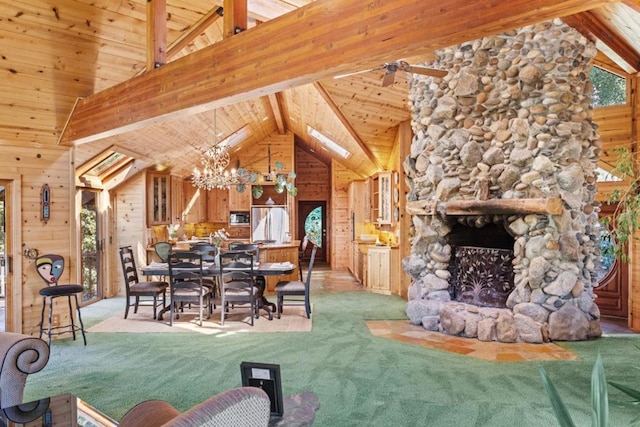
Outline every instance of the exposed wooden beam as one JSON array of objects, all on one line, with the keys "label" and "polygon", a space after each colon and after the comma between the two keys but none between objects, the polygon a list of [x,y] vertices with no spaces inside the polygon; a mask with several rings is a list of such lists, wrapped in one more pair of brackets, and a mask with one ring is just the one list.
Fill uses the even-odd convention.
[{"label": "exposed wooden beam", "polygon": [[544,214],[559,215],[563,212],[562,201],[560,198],[552,198],[548,199],[540,198],[532,198],[530,199],[500,199],[478,200],[453,200],[446,202],[441,202],[428,200],[408,201],[406,207],[407,212],[413,215],[432,215],[437,212],[443,212],[447,215],[473,215],[496,214]]},{"label": "exposed wooden beam", "polygon": [[[170,43],[167,49],[166,61],[165,62],[170,60],[185,47],[194,40],[210,26],[223,16],[223,8],[220,6],[211,10],[204,15],[187,31],[181,34],[177,39]],[[144,74],[148,69],[153,69],[146,66],[139,70],[139,71],[136,75]]]},{"label": "exposed wooden beam", "polygon": [[189,30],[185,32],[178,38],[171,43],[168,50],[168,57],[171,58],[178,52],[179,52],[220,18],[223,16],[223,7],[216,7],[208,12],[199,19],[197,23],[192,26]]},{"label": "exposed wooden beam", "polygon": [[622,4],[623,3],[637,12],[639,12],[640,14],[640,1],[636,0],[622,0]]},{"label": "exposed wooden beam", "polygon": [[320,83],[315,83],[314,86],[319,93],[352,137],[378,170],[382,170],[384,169],[379,161],[372,152],[367,144],[366,144],[355,130],[349,121],[344,115],[333,99],[326,90]]},{"label": "exposed wooden beam", "polygon": [[[142,128],[153,123],[209,110],[262,96],[337,75],[372,67],[396,58],[430,52],[435,49],[538,22],[577,13],[614,2],[615,0],[513,0],[508,2],[453,0],[393,0],[378,2],[367,0],[317,0],[295,11],[255,27],[132,79],[81,100],[77,103],[59,141],[63,144],[84,143]],[[278,43],[268,43],[277,38]]]},{"label": "exposed wooden beam", "polygon": [[166,6],[166,0],[147,0],[147,60],[146,69],[152,69],[164,65],[167,61],[167,28],[166,21],[167,17]]},{"label": "exposed wooden beam", "polygon": [[224,38],[230,37],[240,32],[244,31],[248,28],[247,13],[247,0],[223,0],[224,15],[223,36]]},{"label": "exposed wooden beam", "polygon": [[599,41],[613,51],[622,60],[628,65],[627,72],[638,72],[640,69],[640,58],[639,53],[635,51],[633,47],[626,42],[625,39],[618,34],[612,29],[607,26],[591,12],[587,11],[574,15],[565,17],[563,20],[569,25],[575,28],[591,40],[595,42]]},{"label": "exposed wooden beam", "polygon": [[281,105],[282,105],[281,93],[277,93],[268,95],[269,104],[270,104],[274,117],[279,134],[285,134],[286,130],[285,127],[283,114]]}]

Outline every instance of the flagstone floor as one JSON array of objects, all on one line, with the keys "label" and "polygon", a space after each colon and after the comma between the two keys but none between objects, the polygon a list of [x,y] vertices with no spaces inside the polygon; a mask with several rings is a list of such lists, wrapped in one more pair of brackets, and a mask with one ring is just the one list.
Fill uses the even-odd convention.
[{"label": "flagstone floor", "polygon": [[[553,360],[575,360],[579,358],[575,353],[563,347],[561,343],[551,343],[539,344],[484,342],[474,339],[451,336],[436,332],[427,331],[423,328],[412,324],[405,320],[368,321],[367,325],[372,335],[379,337],[450,352],[495,362],[507,362]],[[339,271],[331,270],[327,267],[322,265],[314,267],[313,282],[322,283],[323,290],[331,292],[360,291],[365,291],[362,285],[346,270]],[[627,328],[625,319],[603,318],[601,324],[603,335],[628,334],[635,334]]]}]

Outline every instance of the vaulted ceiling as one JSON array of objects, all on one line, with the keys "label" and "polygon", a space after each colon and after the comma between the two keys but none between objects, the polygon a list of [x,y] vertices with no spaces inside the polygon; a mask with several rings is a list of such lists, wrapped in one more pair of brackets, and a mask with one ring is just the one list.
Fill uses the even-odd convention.
[{"label": "vaulted ceiling", "polygon": [[[399,123],[411,119],[407,102],[409,73],[397,71],[393,85],[382,86],[383,64],[405,58],[411,65],[430,61],[434,49],[559,16],[595,42],[600,51],[625,72],[637,74],[640,69],[640,1],[574,0],[515,0],[507,2],[454,0],[394,0],[377,4],[361,0],[248,0],[246,29],[234,35],[228,34],[236,23],[229,13],[219,16],[223,0],[166,0],[166,13],[148,13],[147,0],[0,0],[0,143],[20,146],[75,145],[79,160],[89,158],[112,146],[150,165],[164,164],[180,175],[188,176],[204,145],[239,132],[243,141],[239,146],[254,144],[272,133],[293,132],[298,146],[326,161],[332,158],[365,177],[388,166]],[[162,28],[166,24],[166,62],[155,69],[150,61],[155,43],[148,43],[147,31],[153,21]],[[322,132],[353,153],[346,160],[330,153],[307,133],[307,124]],[[243,4],[237,0],[224,0],[225,10],[235,10]]]}]

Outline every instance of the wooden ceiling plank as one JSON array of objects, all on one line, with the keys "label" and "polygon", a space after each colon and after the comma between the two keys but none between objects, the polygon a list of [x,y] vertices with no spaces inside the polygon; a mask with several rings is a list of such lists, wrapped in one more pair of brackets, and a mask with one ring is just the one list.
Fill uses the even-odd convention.
[{"label": "wooden ceiling plank", "polygon": [[[375,3],[365,0],[318,0],[304,7],[258,26],[108,89],[81,100],[72,112],[70,121],[59,139],[60,144],[83,143],[145,127],[155,122],[197,113],[251,99],[332,76],[354,71],[354,65],[372,67],[392,57],[414,55],[469,40],[565,15],[573,14],[610,3],[615,0],[516,0],[498,3],[492,0],[469,2],[465,0],[397,0]],[[273,40],[280,33],[288,37],[279,37],[277,44],[265,45],[265,40]],[[460,19],[460,16],[474,16],[473,20]]]},{"label": "wooden ceiling plank", "polygon": [[269,94],[268,97],[269,103],[271,107],[278,131],[281,135],[285,133],[285,128],[283,114],[281,106],[282,105],[281,96],[280,92],[273,94]]},{"label": "wooden ceiling plank", "polygon": [[369,159],[379,170],[383,170],[381,163],[371,151],[366,143],[361,138],[336,104],[330,95],[320,83],[315,83],[314,86],[318,92],[342,124],[357,143]]},{"label": "wooden ceiling plank", "polygon": [[564,17],[565,22],[580,32],[592,41],[599,41],[607,46],[632,68],[636,73],[640,68],[640,55],[614,30],[608,27],[591,12],[587,11],[571,16]]}]

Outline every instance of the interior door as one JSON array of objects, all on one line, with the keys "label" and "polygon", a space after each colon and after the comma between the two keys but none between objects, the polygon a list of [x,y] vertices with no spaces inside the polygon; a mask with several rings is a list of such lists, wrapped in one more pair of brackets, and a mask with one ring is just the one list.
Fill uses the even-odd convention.
[{"label": "interior door", "polygon": [[326,216],[326,201],[300,201],[298,204],[298,237],[301,241],[304,235],[308,235],[311,241],[313,241],[317,247],[315,261],[324,262],[328,259],[327,249]]},{"label": "interior door", "polygon": [[6,306],[7,284],[8,283],[7,276],[9,273],[7,269],[6,232],[5,234],[6,224],[6,219],[5,215],[6,209],[6,192],[7,188],[4,182],[0,180],[0,332],[6,332]]},{"label": "interior door", "polygon": [[[595,301],[600,309],[601,315],[623,318],[628,318],[628,290],[629,286],[628,273],[628,264],[620,260],[606,254],[606,250],[602,250],[603,254],[598,270],[598,283],[594,291],[598,297]],[[615,205],[602,204],[600,216],[603,217],[614,215],[615,211]],[[606,230],[601,233],[601,248],[607,244],[607,235]]]}]

